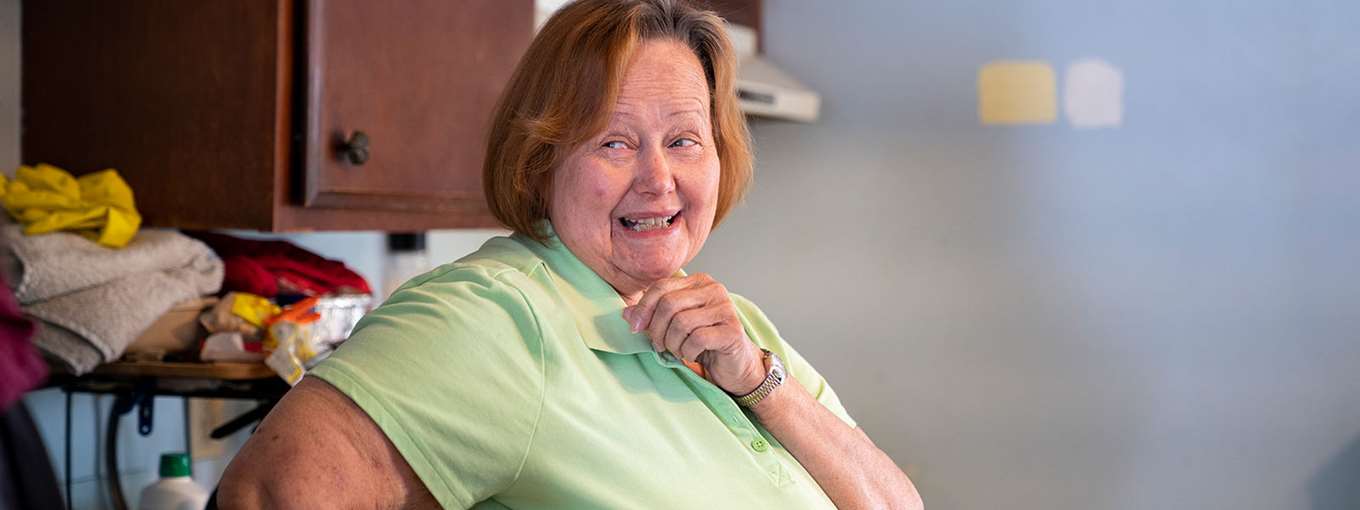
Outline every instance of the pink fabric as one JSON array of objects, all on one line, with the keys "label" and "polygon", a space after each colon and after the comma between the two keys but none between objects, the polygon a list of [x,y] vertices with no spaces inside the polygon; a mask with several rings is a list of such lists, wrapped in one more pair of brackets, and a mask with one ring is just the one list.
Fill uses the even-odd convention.
[{"label": "pink fabric", "polygon": [[0,410],[6,409],[27,391],[34,388],[44,380],[47,374],[47,367],[30,340],[36,328],[32,321],[24,317],[8,285],[0,279]]}]

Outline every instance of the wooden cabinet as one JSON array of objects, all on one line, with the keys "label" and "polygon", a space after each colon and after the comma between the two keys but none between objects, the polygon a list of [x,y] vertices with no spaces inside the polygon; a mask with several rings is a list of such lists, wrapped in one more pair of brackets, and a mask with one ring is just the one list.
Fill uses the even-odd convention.
[{"label": "wooden cabinet", "polygon": [[22,6],[22,158],[25,163],[49,162],[78,174],[115,167],[131,185],[147,225],[189,228],[241,228],[263,230],[418,230],[496,225],[484,206],[481,183],[482,160],[491,109],[532,36],[533,0],[120,0],[28,0]]}]

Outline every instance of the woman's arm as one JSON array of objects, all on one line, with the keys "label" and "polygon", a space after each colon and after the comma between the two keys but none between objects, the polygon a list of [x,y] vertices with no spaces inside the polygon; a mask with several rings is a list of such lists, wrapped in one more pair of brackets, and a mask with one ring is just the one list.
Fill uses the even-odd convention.
[{"label": "woman's arm", "polygon": [[223,510],[273,508],[308,509],[359,508],[439,508],[438,504],[391,442],[367,414],[346,396],[326,382],[314,377],[306,377],[281,400],[228,466],[219,485],[218,504]]},{"label": "woman's arm", "polygon": [[[790,374],[787,380],[752,409],[761,422],[813,477],[836,506],[843,509],[882,508],[917,510],[923,508],[921,498],[907,476],[859,429],[853,429],[819,402]],[[635,331],[645,331],[657,351],[669,351],[683,360],[693,360],[702,364],[704,377],[732,395],[748,394],[761,384],[766,375],[761,351],[746,335],[726,288],[706,274],[697,274],[660,280],[635,298],[624,298],[631,305],[623,310],[623,317]]]},{"label": "woman's arm", "polygon": [[813,477],[832,501],[841,509],[884,508],[919,510],[923,508],[923,503],[913,484],[888,456],[877,447],[860,428],[852,428],[819,402],[790,375],[781,385],[752,408],[758,419]]}]

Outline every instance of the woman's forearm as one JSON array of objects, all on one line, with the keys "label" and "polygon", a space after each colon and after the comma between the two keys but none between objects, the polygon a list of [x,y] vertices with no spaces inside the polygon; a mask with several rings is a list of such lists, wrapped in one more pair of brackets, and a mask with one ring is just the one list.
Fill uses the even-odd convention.
[{"label": "woman's forearm", "polygon": [[765,428],[770,431],[813,477],[836,506],[841,509],[882,508],[917,510],[923,508],[921,499],[910,479],[859,429],[852,428],[820,403],[801,385],[791,377],[752,409]]}]

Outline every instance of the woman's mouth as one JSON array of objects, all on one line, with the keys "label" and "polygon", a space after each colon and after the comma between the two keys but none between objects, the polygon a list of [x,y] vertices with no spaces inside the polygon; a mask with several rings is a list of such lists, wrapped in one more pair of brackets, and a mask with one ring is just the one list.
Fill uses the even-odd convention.
[{"label": "woman's mouth", "polygon": [[637,232],[644,232],[659,229],[663,229],[669,227],[680,214],[680,210],[675,213],[667,216],[624,217],[618,219],[620,223],[624,228]]}]

